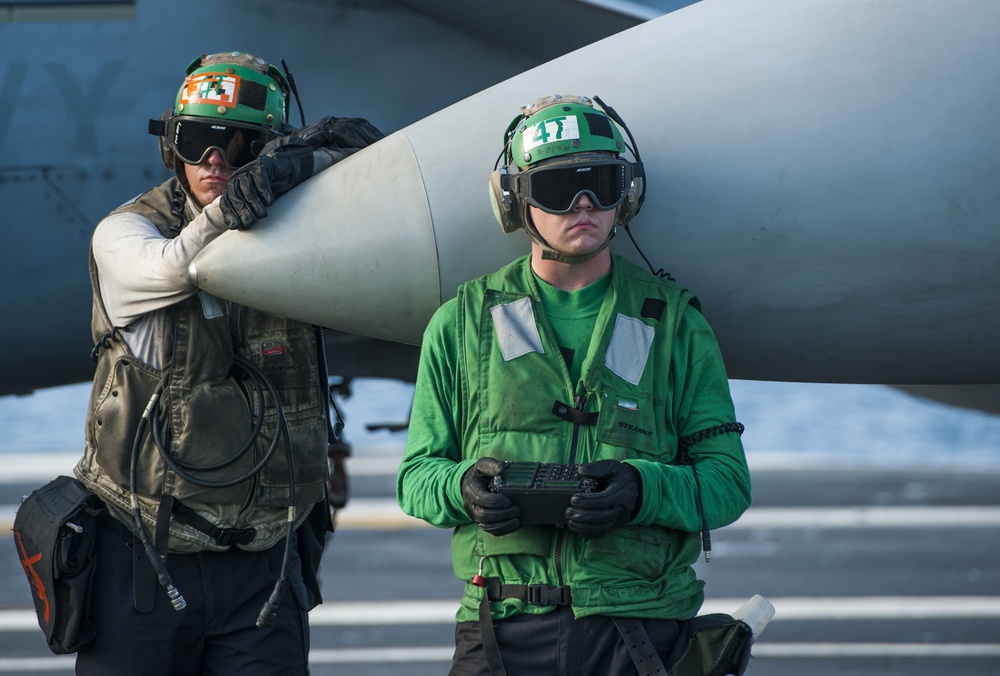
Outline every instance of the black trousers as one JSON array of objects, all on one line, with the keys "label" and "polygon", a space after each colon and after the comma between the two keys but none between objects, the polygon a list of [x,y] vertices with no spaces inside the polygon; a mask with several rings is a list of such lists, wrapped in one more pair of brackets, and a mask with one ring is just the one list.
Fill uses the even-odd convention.
[{"label": "black trousers", "polygon": [[[611,617],[591,616],[575,619],[569,606],[562,606],[545,615],[520,615],[493,623],[499,649],[508,676],[624,676],[638,673],[626,646]],[[478,622],[463,622],[456,625],[456,648],[449,676],[490,676],[486,660]],[[669,655],[679,635],[679,623],[674,620],[647,620],[643,623],[658,654],[663,658]]]},{"label": "black trousers", "polygon": [[234,547],[228,551],[169,555],[166,564],[175,586],[187,601],[187,607],[177,612],[154,577],[139,575],[139,584],[153,584],[156,603],[150,612],[137,612],[133,598],[133,560],[146,554],[135,546],[133,535],[112,519],[101,527],[98,539],[98,572],[94,592],[98,637],[78,653],[75,672],[82,675],[119,676],[123,674],[181,676],[236,674],[254,676],[308,674],[309,632],[300,562],[294,547],[289,584],[271,624],[264,628],[255,627],[258,613],[272,591],[275,580],[279,577],[284,549],[284,540],[265,552],[247,552]]}]

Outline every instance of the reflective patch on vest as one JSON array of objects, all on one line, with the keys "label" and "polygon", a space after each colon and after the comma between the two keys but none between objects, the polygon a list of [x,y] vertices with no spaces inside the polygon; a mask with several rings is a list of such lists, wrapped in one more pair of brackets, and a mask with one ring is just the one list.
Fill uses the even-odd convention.
[{"label": "reflective patch on vest", "polygon": [[646,325],[642,321],[619,314],[616,319],[613,334],[605,356],[605,366],[619,377],[633,385],[639,385],[649,354],[655,332],[654,328]]},{"label": "reflective patch on vest", "polygon": [[200,291],[199,295],[205,319],[214,319],[226,316],[225,305],[221,299],[210,294],[204,291]]},{"label": "reflective patch on vest", "polygon": [[509,361],[528,353],[533,352],[544,354],[539,333],[536,325],[530,298],[523,298],[512,303],[497,305],[490,308],[496,335],[504,360]]}]

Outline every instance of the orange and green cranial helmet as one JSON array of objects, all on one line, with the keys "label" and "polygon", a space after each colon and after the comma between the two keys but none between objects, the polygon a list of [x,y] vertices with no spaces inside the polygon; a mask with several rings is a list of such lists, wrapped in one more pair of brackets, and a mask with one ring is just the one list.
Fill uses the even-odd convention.
[{"label": "orange and green cranial helmet", "polygon": [[187,67],[187,76],[178,93],[174,107],[174,115],[201,117],[259,125],[277,129],[286,122],[289,106],[287,79],[276,68],[264,60],[244,52],[226,52],[198,57]]}]

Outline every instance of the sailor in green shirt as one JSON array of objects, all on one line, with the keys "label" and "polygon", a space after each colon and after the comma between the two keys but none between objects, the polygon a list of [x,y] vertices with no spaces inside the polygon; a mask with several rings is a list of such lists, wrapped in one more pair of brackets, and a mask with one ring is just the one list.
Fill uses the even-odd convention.
[{"label": "sailor in green shirt", "polygon": [[[495,212],[506,232],[524,228],[531,238],[531,252],[494,273],[466,283],[435,314],[425,332],[405,455],[399,471],[396,494],[403,511],[441,528],[453,528],[452,553],[455,574],[467,583],[457,618],[454,674],[636,674],[624,634],[644,629],[656,651],[665,659],[678,636],[678,622],[695,616],[703,600],[702,583],[692,570],[708,530],[734,522],[750,504],[750,480],[720,350],[694,295],[610,253],[608,245],[618,226],[626,226],[642,204],[642,164],[622,158],[626,145],[614,118],[585,97],[549,96],[523,108],[507,130],[501,166],[490,177]],[[490,489],[510,461],[579,465],[575,479],[590,485],[544,518],[526,514],[505,494]]]}]

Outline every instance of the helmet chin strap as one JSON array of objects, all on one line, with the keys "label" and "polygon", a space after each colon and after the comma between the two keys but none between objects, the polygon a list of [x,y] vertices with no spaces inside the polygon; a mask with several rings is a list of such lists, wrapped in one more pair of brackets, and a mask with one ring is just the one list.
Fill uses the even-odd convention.
[{"label": "helmet chin strap", "polygon": [[175,153],[173,160],[173,169],[176,177],[187,194],[191,197],[189,182],[188,182],[184,168],[184,163]]},{"label": "helmet chin strap", "polygon": [[593,252],[582,254],[569,254],[558,250],[552,247],[540,236],[528,214],[523,227],[533,241],[538,244],[541,249],[542,260],[549,260],[569,264],[579,264],[587,262],[593,259],[606,249],[610,244],[617,231],[617,218],[614,226],[601,246]]},{"label": "helmet chin strap", "polygon": [[197,207],[199,213],[204,207],[194,195],[192,191],[184,169],[184,163],[180,158],[175,156],[174,163],[174,171],[185,194],[192,204]]}]

